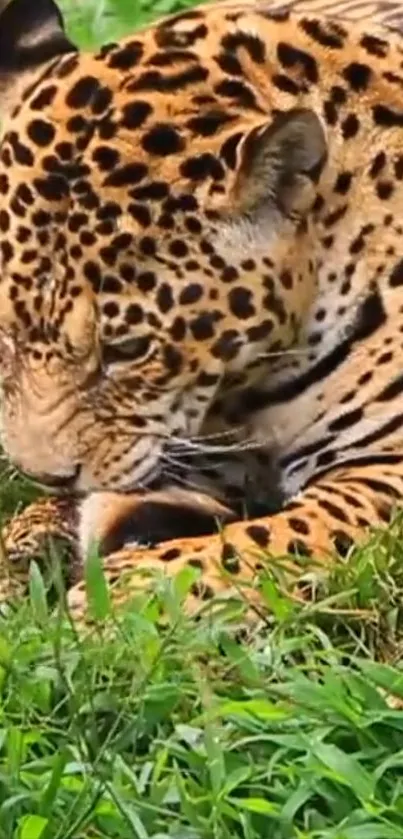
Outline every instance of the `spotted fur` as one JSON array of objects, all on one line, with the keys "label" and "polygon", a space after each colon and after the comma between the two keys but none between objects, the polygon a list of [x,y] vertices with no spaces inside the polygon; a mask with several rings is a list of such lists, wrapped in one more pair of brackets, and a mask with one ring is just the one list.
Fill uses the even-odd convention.
[{"label": "spotted fur", "polygon": [[[66,37],[53,0],[14,0],[0,19],[0,88],[7,111],[0,154],[0,345],[3,388],[2,419],[5,450],[15,465],[42,483],[86,496],[81,509],[82,550],[94,539],[102,544],[107,575],[114,583],[126,572],[118,597],[132,589],[136,568],[174,573],[190,563],[201,571],[193,592],[196,604],[235,583],[252,583],[271,562],[263,557],[288,554],[291,575],[311,561],[345,554],[375,525],[387,524],[401,497],[403,478],[403,382],[399,364],[403,338],[403,274],[401,206],[403,199],[403,48],[400,3],[302,0],[291,9],[270,4],[224,2],[184,12],[90,55],[78,53]],[[80,583],[71,592],[71,608],[81,612],[85,597]],[[146,551],[131,543],[162,543]],[[175,483],[192,489],[178,498]],[[224,527],[216,534],[216,515]]]}]

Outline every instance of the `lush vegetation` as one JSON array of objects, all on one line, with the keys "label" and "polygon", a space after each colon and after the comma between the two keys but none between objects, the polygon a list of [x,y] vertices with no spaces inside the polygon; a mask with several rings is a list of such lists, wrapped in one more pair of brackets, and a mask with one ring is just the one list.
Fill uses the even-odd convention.
[{"label": "lush vegetation", "polygon": [[[284,594],[277,578],[268,574],[261,584],[269,614],[246,640],[238,635],[241,606],[217,603],[214,619],[207,611],[197,623],[184,617],[182,601],[192,581],[188,573],[169,583],[157,582],[154,593],[140,597],[120,616],[113,615],[98,559],[92,558],[87,567],[87,585],[95,626],[91,636],[80,638],[65,613],[60,585],[60,607],[50,613],[42,580],[36,565],[32,568],[29,598],[15,610],[4,609],[0,619],[0,839],[267,839],[400,839],[403,835],[403,718],[399,700],[403,700],[403,672],[401,665],[403,558],[400,520],[387,533],[374,536],[366,548],[356,552],[324,582],[318,569],[309,579],[317,601],[303,606]],[[126,0],[62,0],[72,34],[84,47],[113,37],[179,5],[176,0],[161,0],[157,3]],[[9,511],[33,492],[5,469],[0,502]]]}]

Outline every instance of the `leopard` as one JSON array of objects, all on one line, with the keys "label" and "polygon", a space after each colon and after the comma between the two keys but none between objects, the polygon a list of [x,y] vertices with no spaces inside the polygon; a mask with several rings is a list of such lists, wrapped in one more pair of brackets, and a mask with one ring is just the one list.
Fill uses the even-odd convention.
[{"label": "leopard", "polygon": [[82,568],[93,543],[98,546],[114,603],[125,602],[155,574],[170,578],[191,567],[196,575],[185,604],[190,613],[239,591],[252,604],[260,603],[260,579],[281,565],[286,587],[297,592],[312,568],[328,570],[366,540],[373,527],[388,527],[403,494],[403,376],[400,365],[403,343],[403,15],[398,2],[304,0],[285,4],[254,0],[225,0],[188,8],[91,52],[82,52],[71,42],[55,0],[11,0],[0,16],[0,99],[3,125],[0,151],[0,356],[2,445],[11,464],[50,493],[7,524],[3,532],[4,597],[11,578],[14,593],[26,587],[30,559],[47,533],[65,540],[71,548],[68,603],[74,618],[86,620],[87,602]]}]

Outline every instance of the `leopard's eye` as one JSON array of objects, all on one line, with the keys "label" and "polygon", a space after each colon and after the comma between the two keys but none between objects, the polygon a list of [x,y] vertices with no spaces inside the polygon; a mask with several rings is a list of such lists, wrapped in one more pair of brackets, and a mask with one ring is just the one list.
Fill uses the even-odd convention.
[{"label": "leopard's eye", "polygon": [[109,345],[104,347],[102,356],[104,365],[107,366],[112,364],[139,360],[144,358],[149,354],[152,344],[151,336],[144,335],[127,339],[118,343]]}]

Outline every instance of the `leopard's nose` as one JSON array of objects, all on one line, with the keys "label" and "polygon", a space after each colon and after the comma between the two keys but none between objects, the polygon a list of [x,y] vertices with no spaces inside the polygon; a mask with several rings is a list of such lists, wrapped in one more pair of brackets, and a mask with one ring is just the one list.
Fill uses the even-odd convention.
[{"label": "leopard's nose", "polygon": [[77,464],[73,471],[69,473],[63,474],[31,473],[20,469],[21,474],[30,480],[41,485],[42,487],[50,489],[54,491],[62,491],[69,492],[73,491],[80,475],[81,471],[81,464]]}]

